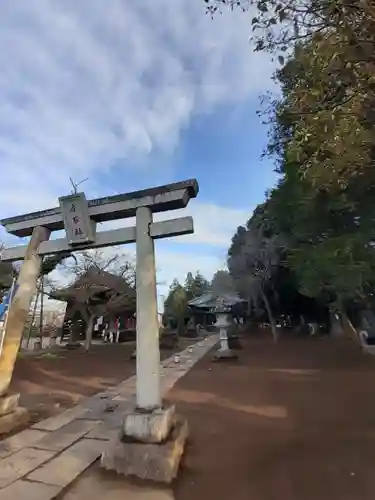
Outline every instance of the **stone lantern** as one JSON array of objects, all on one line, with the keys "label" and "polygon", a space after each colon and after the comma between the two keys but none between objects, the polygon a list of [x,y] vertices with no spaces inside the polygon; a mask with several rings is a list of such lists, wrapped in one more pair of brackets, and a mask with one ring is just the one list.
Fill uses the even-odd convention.
[{"label": "stone lantern", "polygon": [[231,315],[231,307],[225,304],[223,299],[218,298],[215,306],[211,308],[211,312],[216,315],[216,321],[215,325],[219,331],[220,335],[220,347],[214,356],[214,360],[237,359],[237,355],[230,349],[228,341],[228,328],[232,323],[230,315]]}]

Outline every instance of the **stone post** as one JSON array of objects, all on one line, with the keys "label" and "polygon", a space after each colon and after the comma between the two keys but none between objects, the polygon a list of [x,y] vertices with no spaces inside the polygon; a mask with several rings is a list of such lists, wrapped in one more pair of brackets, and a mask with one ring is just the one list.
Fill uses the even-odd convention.
[{"label": "stone post", "polygon": [[54,347],[57,345],[57,338],[55,330],[51,335],[49,341],[49,347],[53,348]]},{"label": "stone post", "polygon": [[137,321],[136,325],[137,337],[136,349],[137,377],[136,381],[137,407],[144,410],[152,410],[161,407],[160,366],[159,329],[157,310],[156,272],[154,242],[148,231],[152,220],[152,213],[149,207],[139,207],[136,213],[136,282],[137,302],[136,313]]},{"label": "stone post", "polygon": [[90,349],[92,343],[92,339],[94,323],[95,316],[91,314],[90,314],[87,326],[86,327],[85,337],[84,346],[85,351],[88,352]]},{"label": "stone post", "polygon": [[136,349],[136,407],[125,415],[121,434],[101,456],[101,467],[123,474],[156,481],[171,482],[176,476],[188,433],[187,421],[176,414],[174,406],[166,407],[162,405],[160,369],[159,326],[157,311],[156,273],[154,243],[150,233],[150,226],[152,222],[152,213],[149,207],[139,207],[136,213],[136,290],[137,294],[136,323],[137,336]]},{"label": "stone post", "polygon": [[[224,325],[220,326],[220,351],[226,352],[224,351],[229,351],[228,335],[227,330],[227,322],[224,327]],[[226,317],[225,319],[223,318],[224,321],[226,321]]]},{"label": "stone post", "polygon": [[0,359],[0,434],[13,430],[16,426],[21,425],[27,420],[27,412],[25,409],[18,407],[18,401],[19,395],[7,395],[21,341],[24,328],[28,318],[31,301],[36,292],[37,282],[39,276],[41,264],[41,257],[38,256],[38,249],[40,244],[49,239],[50,233],[48,229],[41,227],[36,227],[33,231],[20,272],[17,282],[18,287],[12,302],[9,307],[8,316]]}]

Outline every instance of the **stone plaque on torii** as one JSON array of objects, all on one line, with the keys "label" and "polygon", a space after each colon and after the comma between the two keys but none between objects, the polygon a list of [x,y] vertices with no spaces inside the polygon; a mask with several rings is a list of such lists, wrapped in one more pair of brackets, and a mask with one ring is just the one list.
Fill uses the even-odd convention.
[{"label": "stone plaque on torii", "polygon": [[[28,245],[4,249],[1,256],[2,261],[14,261],[23,260],[17,283],[18,287],[9,310],[0,359],[0,433],[7,432],[18,424],[23,424],[27,418],[26,410],[18,406],[18,395],[8,395],[9,387],[31,302],[36,289],[43,256],[63,252],[105,247],[128,243],[136,243],[137,344],[136,408],[125,417],[123,426],[124,440],[132,443],[133,448],[129,452],[135,458],[134,443],[153,444],[162,450],[170,434],[176,435],[176,429],[172,432],[174,422],[178,421],[182,434],[186,432],[186,427],[175,417],[173,408],[163,408],[162,403],[160,375],[159,326],[158,322],[154,239],[194,233],[192,217],[184,217],[153,223],[153,213],[185,208],[190,200],[198,195],[198,184],[195,179],[154,188],[87,201],[83,192],[59,198],[59,207],[0,220],[8,233],[21,237],[31,236]],[[136,216],[136,226],[97,232],[96,227],[97,223]],[[172,469],[177,464],[161,451],[161,461],[169,470],[159,471],[166,479],[171,478]],[[118,458],[107,453],[103,466],[119,469]],[[51,232],[64,229],[67,237],[50,240]],[[124,459],[124,473],[129,468],[137,475],[136,464],[130,464]],[[171,449],[170,445],[164,448],[166,454]],[[143,458],[142,445],[138,457]],[[139,475],[144,477],[144,471],[139,471]]]}]

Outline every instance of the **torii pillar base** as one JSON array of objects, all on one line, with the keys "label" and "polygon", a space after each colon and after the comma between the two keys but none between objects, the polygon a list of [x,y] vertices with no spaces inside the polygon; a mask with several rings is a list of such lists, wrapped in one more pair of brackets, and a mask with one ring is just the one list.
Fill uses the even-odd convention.
[{"label": "torii pillar base", "polygon": [[17,393],[13,394],[8,394],[0,396],[0,436],[13,432],[28,423],[29,419],[29,413],[27,409],[19,406],[18,405],[20,394]]},{"label": "torii pillar base", "polygon": [[212,359],[212,361],[216,362],[221,361],[225,361],[238,360],[238,356],[235,352],[228,348],[229,349],[219,349],[214,355]]},{"label": "torii pillar base", "polygon": [[125,416],[124,422],[120,437],[113,441],[101,457],[101,466],[108,470],[113,470],[120,474],[127,476],[132,476],[145,480],[149,480],[162,483],[170,483],[177,475],[188,435],[188,427],[186,419],[176,414],[173,406],[148,412],[137,410]]}]

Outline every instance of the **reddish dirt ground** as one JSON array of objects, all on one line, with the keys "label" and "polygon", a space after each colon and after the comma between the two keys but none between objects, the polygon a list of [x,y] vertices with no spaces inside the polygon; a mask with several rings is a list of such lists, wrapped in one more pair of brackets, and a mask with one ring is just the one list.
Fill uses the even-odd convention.
[{"label": "reddish dirt ground", "polygon": [[171,392],[169,398],[189,420],[191,436],[180,475],[174,486],[175,500],[218,500],[222,499],[251,500],[373,500],[375,496],[375,358],[363,354],[353,341],[339,341],[321,338],[295,339],[284,339],[276,346],[263,337],[245,340],[238,362],[212,363],[209,356],[203,360],[180,381]]},{"label": "reddish dirt ground", "polygon": [[[22,355],[17,361],[11,385],[10,391],[21,393],[20,404],[28,408],[31,414],[31,424],[55,414],[78,403],[81,399],[102,391],[121,382],[135,373],[135,360],[130,360],[135,344],[129,343],[127,344],[111,344],[93,345],[88,353],[81,351],[58,350],[54,353],[37,355],[29,354]],[[161,355],[163,359],[173,354],[173,350],[162,350]],[[191,340],[180,339],[180,350],[184,349]]]}]

